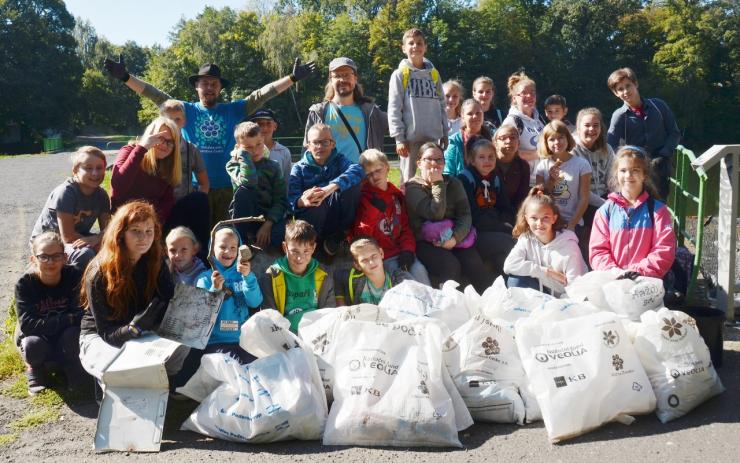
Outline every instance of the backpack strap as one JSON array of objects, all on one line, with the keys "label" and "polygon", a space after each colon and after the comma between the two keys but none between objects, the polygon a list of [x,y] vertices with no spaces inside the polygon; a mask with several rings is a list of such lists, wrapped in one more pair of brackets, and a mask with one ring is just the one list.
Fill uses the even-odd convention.
[{"label": "backpack strap", "polygon": [[647,207],[649,214],[650,221],[652,226],[654,227],[655,225],[654,211],[655,207],[655,199],[651,196],[649,196],[646,202]]},{"label": "backpack strap", "polygon": [[[402,85],[405,93],[406,88],[407,89],[409,82],[411,70],[409,67],[405,65],[401,67]],[[431,68],[430,74],[435,85],[438,85],[440,78],[439,71],[435,68]]]},{"label": "backpack strap", "polygon": [[346,118],[339,106],[332,101],[330,103],[340,117],[345,126],[355,143],[358,149],[358,151],[361,155],[362,151],[361,145],[353,129]]},{"label": "backpack strap", "polygon": [[282,271],[278,271],[277,275],[271,275],[271,279],[273,295],[275,300],[276,308],[280,313],[284,315],[285,304],[286,300],[286,291],[285,278]]},{"label": "backpack strap", "polygon": [[472,184],[475,186],[475,180],[472,174],[469,170],[465,169],[463,169],[463,170],[460,175],[461,175]]}]

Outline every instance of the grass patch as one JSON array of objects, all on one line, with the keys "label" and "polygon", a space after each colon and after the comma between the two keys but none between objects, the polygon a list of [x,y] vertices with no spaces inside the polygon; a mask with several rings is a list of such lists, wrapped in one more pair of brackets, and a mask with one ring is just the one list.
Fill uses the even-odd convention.
[{"label": "grass patch", "polygon": [[111,181],[112,171],[106,171],[106,173],[102,183],[101,182],[101,187],[107,191],[110,196],[111,190]]},{"label": "grass patch", "polygon": [[17,317],[15,303],[15,299],[13,298],[8,309],[8,313],[3,328],[4,339],[0,344],[0,380],[20,375],[25,369],[24,363],[14,343],[13,335],[17,321]]},{"label": "grass patch", "polygon": [[58,420],[61,415],[60,411],[57,409],[45,408],[43,409],[32,409],[19,419],[12,421],[9,425],[11,429],[18,431],[38,426],[47,423]]},{"label": "grass patch", "polygon": [[24,399],[28,397],[27,385],[27,379],[24,375],[20,375],[13,384],[3,389],[0,393],[4,396],[11,398],[18,399]]},{"label": "grass patch", "polygon": [[12,433],[10,434],[0,434],[0,447],[9,445],[10,444],[16,441],[19,436],[17,433]]},{"label": "grass patch", "polygon": [[400,187],[400,171],[398,168],[392,167],[389,172],[389,181],[398,187]]}]

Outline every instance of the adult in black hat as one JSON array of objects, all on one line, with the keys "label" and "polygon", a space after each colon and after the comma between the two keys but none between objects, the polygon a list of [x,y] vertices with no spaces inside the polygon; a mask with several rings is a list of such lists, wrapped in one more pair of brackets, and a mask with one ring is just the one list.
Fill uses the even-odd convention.
[{"label": "adult in black hat", "polygon": [[388,130],[387,115],[374,103],[372,99],[363,95],[362,88],[358,81],[357,66],[353,60],[347,57],[339,57],[333,59],[329,64],[329,76],[325,92],[324,101],[315,104],[310,107],[304,137],[304,146],[308,148],[307,142],[309,129],[317,123],[325,123],[331,128],[337,150],[353,162],[358,164],[360,155],[365,149],[373,148],[383,151],[383,139]]},{"label": "adult in black hat", "polygon": [[[182,130],[183,137],[197,146],[203,155],[210,183],[209,198],[212,223],[226,219],[233,192],[230,179],[225,169],[226,163],[235,144],[233,133],[236,125],[259,108],[267,101],[290,87],[293,83],[306,78],[317,69],[313,61],[302,65],[300,60],[296,58],[291,74],[281,78],[253,92],[244,99],[226,103],[218,101],[221,90],[230,84],[229,80],[223,78],[219,67],[212,63],[206,63],[199,69],[198,73],[187,78],[198,94],[199,102],[183,102],[185,107],[186,123]],[[123,58],[119,56],[118,62],[105,58],[104,67],[109,74],[125,83],[128,87],[159,105],[172,98],[169,95],[127,72]]]}]

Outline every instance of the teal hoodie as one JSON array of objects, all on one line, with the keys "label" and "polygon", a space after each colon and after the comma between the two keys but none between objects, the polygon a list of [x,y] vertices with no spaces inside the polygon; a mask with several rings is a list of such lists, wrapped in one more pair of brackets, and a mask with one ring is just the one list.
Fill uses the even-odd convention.
[{"label": "teal hoodie", "polygon": [[[231,296],[224,299],[217,319],[208,343],[209,345],[225,343],[234,344],[239,344],[240,327],[248,318],[250,314],[250,308],[258,308],[262,302],[263,297],[256,277],[252,271],[245,277],[237,271],[238,256],[229,267],[224,267],[217,259],[213,259],[216,268],[225,279],[224,286],[232,291]],[[212,279],[213,269],[208,269],[199,275],[196,286],[211,291],[215,291]]]}]

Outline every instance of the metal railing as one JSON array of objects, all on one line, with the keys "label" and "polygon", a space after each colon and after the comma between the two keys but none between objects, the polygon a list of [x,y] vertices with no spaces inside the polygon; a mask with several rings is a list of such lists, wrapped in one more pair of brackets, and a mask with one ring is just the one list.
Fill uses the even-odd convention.
[{"label": "metal railing", "polygon": [[[676,166],[674,176],[668,178],[673,187],[669,197],[668,208],[672,215],[678,246],[683,246],[687,240],[694,246],[694,256],[692,273],[689,282],[685,300],[687,304],[691,303],[695,295],[696,285],[701,263],[705,222],[705,195],[708,176],[702,167],[692,168],[692,164],[696,159],[694,153],[680,144],[676,149]],[[692,236],[686,229],[686,223],[690,202],[696,203],[697,207],[695,234]],[[698,193],[694,194],[688,190],[688,186],[693,183],[693,176],[698,177]]]}]

